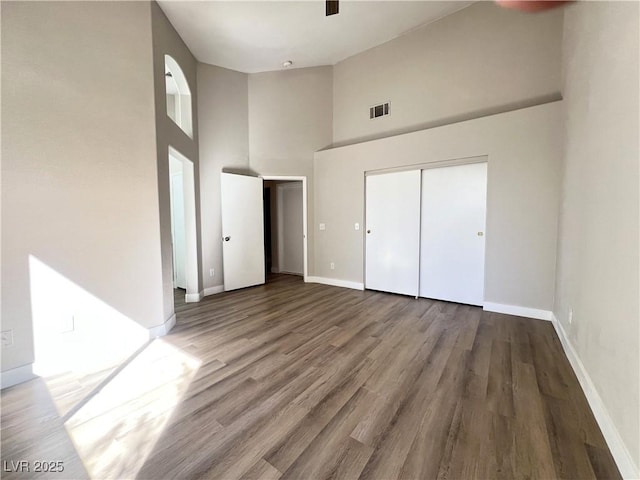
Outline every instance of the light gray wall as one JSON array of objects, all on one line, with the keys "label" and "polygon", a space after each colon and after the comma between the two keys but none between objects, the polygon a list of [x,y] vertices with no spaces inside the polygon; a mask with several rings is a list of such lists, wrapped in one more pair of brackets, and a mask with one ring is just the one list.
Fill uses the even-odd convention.
[{"label": "light gray wall", "polygon": [[[407,134],[319,152],[315,156],[315,222],[312,226],[316,236],[315,269],[317,276],[363,283],[364,249],[364,227],[355,232],[354,223],[364,224],[364,171],[488,155],[488,171],[485,286],[485,301],[549,311],[553,308],[560,172],[561,141],[560,101],[543,105]],[[317,225],[322,222],[327,229],[320,232]],[[330,270],[330,262],[335,262],[335,270]]]},{"label": "light gray wall", "polygon": [[278,238],[277,247],[282,250],[282,255],[278,254],[279,272],[293,273],[302,275],[304,273],[303,258],[303,193],[302,182],[282,182],[276,186],[277,200],[276,220],[278,232]]},{"label": "light gray wall", "polygon": [[[332,140],[332,67],[315,67],[249,75],[249,146],[250,166],[252,170],[262,175],[284,175],[307,176],[308,198],[313,199],[313,164],[314,152],[331,144]],[[309,228],[308,248],[311,253],[314,247],[313,232]],[[309,202],[308,223],[312,225],[314,216],[312,202]],[[310,274],[313,275],[313,265],[310,264]]]},{"label": "light gray wall", "polygon": [[[640,465],[640,391],[638,368],[640,363],[639,252],[639,74],[639,10],[637,2],[587,2],[571,6],[566,11],[564,45],[564,84],[565,138],[564,174],[559,244],[557,288],[554,312],[592,381],[635,464],[636,474]],[[574,312],[572,324],[567,321],[570,308]]]},{"label": "light gray wall", "polygon": [[[33,362],[31,293],[34,279],[30,275],[28,258],[32,255],[72,283],[145,328],[163,323],[158,197],[151,46],[151,14],[148,2],[2,2],[2,313],[2,329],[14,329],[15,346],[2,349],[2,370],[6,370]],[[45,286],[67,313],[78,307],[60,295],[57,284]],[[56,321],[57,306],[51,305],[51,322]],[[109,329],[109,317],[105,317],[100,328]],[[83,305],[83,315],[91,316],[90,306]]]},{"label": "light gray wall", "polygon": [[[223,285],[222,241],[220,199],[220,174],[223,168],[232,168],[249,169],[248,112],[248,78],[246,74],[206,64],[198,63],[198,108],[200,135],[200,168],[202,241],[204,289]],[[210,268],[214,268],[214,277],[209,276]]]},{"label": "light gray wall", "polygon": [[[200,188],[198,134],[197,81],[197,62],[189,50],[157,4],[151,3],[153,46],[153,72],[155,96],[155,112],[157,136],[157,179],[159,195],[163,293],[163,308],[165,321],[173,315],[173,280],[169,174],[168,147],[172,147],[194,164],[196,207],[196,238],[201,239],[200,206]],[[189,85],[193,118],[193,138],[191,138],[171,120],[167,113],[165,70],[165,54],[170,55],[177,62],[184,74]],[[202,258],[201,241],[198,241],[197,252],[198,278],[197,290],[202,290],[203,281],[202,274]]]},{"label": "light gray wall", "polygon": [[[413,32],[336,64],[334,68],[333,127],[333,143],[339,145],[412,131],[540,103],[559,99],[561,68],[562,9],[533,15],[498,7],[492,2],[479,2],[469,7]],[[391,101],[391,115],[370,121],[368,106]]]}]

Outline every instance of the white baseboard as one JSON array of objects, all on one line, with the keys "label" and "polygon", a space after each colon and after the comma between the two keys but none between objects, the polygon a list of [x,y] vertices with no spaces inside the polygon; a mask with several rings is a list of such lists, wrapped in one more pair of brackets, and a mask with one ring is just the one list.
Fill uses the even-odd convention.
[{"label": "white baseboard", "polygon": [[552,322],[555,330],[561,342],[564,351],[577,377],[591,409],[621,474],[626,479],[640,479],[640,469],[634,462],[607,410],[588,373],[560,323],[552,312]]},{"label": "white baseboard", "polygon": [[33,364],[28,364],[22,366],[7,370],[1,372],[0,379],[0,389],[7,388],[31,380],[37,376],[33,373]]},{"label": "white baseboard", "polygon": [[311,276],[306,276],[306,283],[317,283],[334,286],[353,289],[360,290],[364,290],[364,284],[359,282],[355,282],[342,280],[323,277]]},{"label": "white baseboard", "polygon": [[216,286],[205,288],[203,292],[205,297],[206,296],[207,296],[224,292],[224,285],[216,285]]},{"label": "white baseboard", "polygon": [[526,307],[488,302],[484,302],[483,306],[483,310],[492,312],[512,315],[543,320],[552,321],[552,312],[550,311]]},{"label": "white baseboard", "polygon": [[200,301],[201,301],[204,296],[204,292],[200,291],[199,293],[193,294],[186,294],[185,297],[185,302],[188,303],[196,303]]},{"label": "white baseboard", "polygon": [[174,313],[169,319],[162,324],[154,327],[149,328],[149,338],[152,339],[166,335],[176,324],[176,316]]}]

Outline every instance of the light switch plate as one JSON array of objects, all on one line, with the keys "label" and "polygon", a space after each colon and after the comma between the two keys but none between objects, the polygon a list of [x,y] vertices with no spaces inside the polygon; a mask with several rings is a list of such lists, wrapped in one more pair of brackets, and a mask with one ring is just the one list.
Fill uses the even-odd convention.
[{"label": "light switch plate", "polygon": [[320,223],[319,226],[319,230],[323,231],[327,228],[326,227],[324,223]]},{"label": "light switch plate", "polygon": [[357,232],[360,228],[360,224],[359,223],[355,223],[354,227]]},{"label": "light switch plate", "polygon": [[9,347],[13,345],[13,330],[7,330],[1,332],[1,343],[2,347]]}]

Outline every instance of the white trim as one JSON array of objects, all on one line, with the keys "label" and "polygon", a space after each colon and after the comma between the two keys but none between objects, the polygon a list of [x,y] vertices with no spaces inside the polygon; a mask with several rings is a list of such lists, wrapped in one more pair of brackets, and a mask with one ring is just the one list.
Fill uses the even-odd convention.
[{"label": "white trim", "polygon": [[506,314],[530,318],[549,321],[552,321],[552,311],[537,309],[532,308],[512,305],[489,302],[484,302],[483,306],[483,310],[493,312]]},{"label": "white trim", "polygon": [[264,180],[280,181],[301,181],[303,190],[303,275],[305,282],[309,281],[308,278],[308,220],[307,177],[305,176],[288,176],[266,175],[259,176]]},{"label": "white trim", "polygon": [[328,278],[324,277],[310,276],[305,277],[305,282],[310,283],[316,283],[358,290],[364,290],[364,284],[360,282],[355,282],[337,279]]},{"label": "white trim", "polygon": [[185,294],[185,303],[195,303],[201,301],[204,296],[204,293],[205,292],[201,291],[197,293],[189,293]]},{"label": "white trim", "polygon": [[176,314],[174,313],[169,319],[162,324],[154,327],[149,328],[149,339],[153,339],[159,337],[165,336],[175,326],[176,322]]},{"label": "white trim", "polygon": [[552,323],[562,345],[564,351],[581,386],[590,407],[620,472],[624,479],[640,479],[640,470],[633,460],[610,416],[589,375],[568,337],[563,327],[552,312]]},{"label": "white trim", "polygon": [[207,296],[216,294],[224,292],[224,285],[216,285],[216,286],[205,288],[203,292],[204,296]]},{"label": "white trim", "polygon": [[488,163],[488,154],[459,158],[440,160],[432,162],[407,165],[369,170],[364,172],[365,177],[368,176],[414,170],[424,170],[447,167],[475,164],[476,163]]},{"label": "white trim", "polygon": [[3,389],[31,380],[37,376],[33,372],[33,364],[32,363],[4,371],[1,372],[0,381],[0,389]]}]

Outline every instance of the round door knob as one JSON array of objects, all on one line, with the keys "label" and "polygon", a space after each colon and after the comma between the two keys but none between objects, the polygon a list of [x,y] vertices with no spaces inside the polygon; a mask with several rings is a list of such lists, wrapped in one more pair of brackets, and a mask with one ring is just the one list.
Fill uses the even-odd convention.
[{"label": "round door knob", "polygon": [[371,230],[367,230],[367,232],[365,233],[370,234],[371,232]]},{"label": "round door knob", "polygon": [[230,236],[225,236],[224,239],[225,243],[226,242],[230,241]]}]

